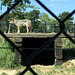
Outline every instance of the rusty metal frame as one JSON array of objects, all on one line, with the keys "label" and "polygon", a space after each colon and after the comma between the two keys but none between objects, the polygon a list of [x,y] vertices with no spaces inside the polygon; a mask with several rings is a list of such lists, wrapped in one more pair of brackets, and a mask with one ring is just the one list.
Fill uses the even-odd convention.
[{"label": "rusty metal frame", "polygon": [[[4,39],[8,41],[12,46],[14,48],[22,55],[25,60],[25,64],[27,65],[23,72],[20,73],[20,75],[24,75],[24,73],[25,73],[29,70],[31,72],[35,75],[39,75],[38,74],[34,72],[32,68],[30,67],[31,65],[31,60],[41,53],[46,47],[46,46],[51,44],[58,36],[62,33],[73,43],[75,44],[75,40],[72,39],[65,31],[65,26],[64,22],[75,13],[75,9],[66,17],[62,20],[60,19],[50,10],[39,0],[34,0],[38,3],[48,12],[60,23],[59,26],[60,30],[55,36],[51,38],[46,42],[38,49],[36,49],[36,50],[33,54],[28,57],[27,56],[27,55],[20,50],[8,37],[1,32],[1,29],[0,32],[1,36],[2,35]],[[12,7],[7,10],[4,14],[0,16],[0,20],[8,13],[18,4],[20,4],[18,3],[22,1],[23,0],[18,0]]]}]

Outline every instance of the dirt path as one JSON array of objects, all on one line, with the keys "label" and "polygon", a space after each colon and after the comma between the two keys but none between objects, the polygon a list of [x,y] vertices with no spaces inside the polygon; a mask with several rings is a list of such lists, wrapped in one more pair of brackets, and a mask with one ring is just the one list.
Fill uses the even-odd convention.
[{"label": "dirt path", "polygon": [[[62,73],[60,75],[65,75],[63,74],[68,75],[75,75],[75,67],[74,69],[75,65],[75,59],[71,59],[73,60],[70,60],[66,62],[65,62],[61,65],[64,67],[60,68],[62,67],[60,66],[56,68],[55,69],[54,65],[45,66],[41,65],[35,65],[31,66],[35,72],[39,73],[44,74],[48,72],[49,74],[49,72],[52,73],[52,75],[54,75],[54,72],[58,74],[55,75],[59,75],[59,73]],[[3,73],[6,73],[8,75],[15,75],[19,72],[21,72],[25,69],[18,69],[10,70],[6,70],[0,69],[0,75]],[[28,73],[27,73],[26,75],[32,75]],[[50,72],[50,71],[51,71],[52,72]],[[48,75],[48,74],[47,73],[47,75]]]},{"label": "dirt path", "polygon": [[9,75],[12,74],[10,75],[14,75],[18,72],[15,70],[6,70],[0,69],[0,75],[3,73],[7,73],[5,74]]},{"label": "dirt path", "polygon": [[[8,75],[16,75],[16,72],[17,74],[20,70],[22,73],[23,69],[19,70],[21,69],[17,70],[13,69],[15,70],[6,70],[0,69],[0,75],[3,73],[6,73]],[[50,70],[47,68],[52,68],[54,66],[47,66],[39,65],[35,65],[31,67],[36,67],[41,69],[41,71],[46,72]]]}]

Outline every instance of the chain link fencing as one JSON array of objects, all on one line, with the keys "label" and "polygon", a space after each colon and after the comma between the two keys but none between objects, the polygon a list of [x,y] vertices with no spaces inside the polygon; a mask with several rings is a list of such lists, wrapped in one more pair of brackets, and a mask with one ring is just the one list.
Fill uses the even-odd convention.
[{"label": "chain link fencing", "polygon": [[[68,21],[68,18],[72,16],[75,12],[75,9],[66,17],[62,20],[60,19],[50,10],[39,0],[34,0],[39,4],[49,13],[51,14],[49,15],[52,15],[59,23],[59,29],[60,29],[58,33],[53,37],[51,38],[40,47],[41,48],[36,49],[35,53],[34,51],[32,55],[31,53],[31,55],[27,57],[27,56],[23,51],[22,53],[21,49],[16,46],[4,33],[0,30],[0,34],[2,35],[4,39],[8,41],[10,44],[11,46],[12,44],[12,47],[18,51],[23,57],[25,61],[26,67],[23,72],[20,73],[20,75],[24,75],[28,70],[34,74],[34,75],[38,75],[31,67],[31,60],[41,53],[44,49],[45,48],[49,45],[51,45],[51,44],[56,38],[62,34],[63,34],[74,44],[75,44],[75,40],[73,39],[72,38],[72,37],[68,35],[65,31],[65,24],[64,23],[67,19]],[[15,6],[19,4],[22,0],[17,0],[16,3],[3,14],[0,16],[0,20],[2,20],[2,18],[8,14]]]}]

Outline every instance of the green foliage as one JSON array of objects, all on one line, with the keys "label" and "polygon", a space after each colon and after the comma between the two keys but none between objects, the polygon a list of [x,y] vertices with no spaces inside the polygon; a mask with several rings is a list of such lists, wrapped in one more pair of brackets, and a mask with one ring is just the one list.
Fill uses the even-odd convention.
[{"label": "green foliage", "polygon": [[[42,31],[47,30],[47,32],[58,32],[59,30],[58,23],[54,18],[50,18],[46,13],[42,13],[40,17],[40,22],[42,23],[40,24],[43,29],[44,30]],[[42,26],[42,24],[43,24],[43,25]]]},{"label": "green foliage", "polygon": [[49,30],[47,31],[52,32],[58,32],[59,30],[59,25],[57,21],[58,20],[53,19],[55,18],[50,18],[50,23],[49,21],[50,26],[49,24]]},{"label": "green foliage", "polygon": [[[62,11],[62,13],[57,16],[62,20],[69,15],[69,12],[64,11],[63,13]],[[69,20],[73,20],[75,18],[71,17],[70,16]]]},{"label": "green foliage", "polygon": [[61,65],[54,65],[53,69],[62,69],[64,67]]},{"label": "green foliage", "polygon": [[[0,0],[2,3],[1,5],[6,6],[8,7],[13,5],[13,3],[14,3],[18,0]],[[25,0],[21,1],[18,7],[23,7],[20,5],[27,3],[31,4],[29,3],[31,3],[30,0]]]},{"label": "green foliage", "polygon": [[75,57],[75,50],[68,50],[66,49],[75,49],[75,44],[72,43],[69,39],[65,38],[63,38],[62,41],[62,48],[65,49],[67,50],[65,50],[63,50],[63,57],[64,61],[70,59],[72,59],[72,57]]},{"label": "green foliage", "polygon": [[20,11],[15,11],[17,12],[11,12],[10,15],[10,20],[13,19],[28,19],[27,14],[28,16],[28,12],[25,13]]},{"label": "green foliage", "polygon": [[[41,21],[40,25],[41,29],[39,29],[43,32],[47,32],[47,24],[49,24],[50,19],[48,15],[46,13],[42,13],[40,16],[40,23]],[[44,30],[41,30],[42,29]]]},{"label": "green foliage", "polygon": [[50,19],[48,15],[46,13],[42,13],[40,17],[41,22],[44,23],[48,23]]},{"label": "green foliage", "polygon": [[15,74],[18,75],[22,72],[20,71]]},{"label": "green foliage", "polygon": [[29,19],[33,20],[37,20],[39,18],[40,12],[39,10],[33,10],[32,12],[31,10],[27,16],[29,17]]},{"label": "green foliage", "polygon": [[34,11],[30,11],[27,16],[29,16],[27,17],[31,20],[32,24],[32,31],[34,32],[38,32],[39,30],[39,21],[38,20],[40,16],[40,11],[38,10],[32,10]]},{"label": "green foliage", "polygon": [[[14,53],[9,49],[0,49],[0,67],[7,68],[13,68],[14,66]],[[2,45],[2,47],[10,47],[10,45],[6,42],[5,41]]]},{"label": "green foliage", "polygon": [[27,75],[34,75],[29,71],[28,71],[24,74]]},{"label": "green foliage", "polygon": [[69,39],[65,38],[63,38],[62,41],[62,48],[65,49],[71,49],[75,48],[75,46]]},{"label": "green foliage", "polygon": [[[65,23],[65,31],[70,33],[71,32],[72,34],[73,30],[73,22],[74,18],[72,17],[70,17]],[[62,20],[67,16],[69,15],[69,12],[63,12],[57,16]]]},{"label": "green foliage", "polygon": [[[12,49],[0,49],[0,67],[5,68],[11,68],[9,69],[17,68],[21,67],[20,64],[16,63],[15,60],[15,54]],[[12,48],[11,45],[0,36],[0,47],[7,47]]]}]

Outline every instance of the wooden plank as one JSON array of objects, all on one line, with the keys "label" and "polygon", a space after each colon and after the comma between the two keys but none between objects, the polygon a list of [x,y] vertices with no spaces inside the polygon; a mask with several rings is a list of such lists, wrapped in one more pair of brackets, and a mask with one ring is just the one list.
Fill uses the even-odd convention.
[{"label": "wooden plank", "polygon": [[55,41],[55,43],[61,43],[62,41],[62,39],[60,38],[56,38]]},{"label": "wooden plank", "polygon": [[21,63],[21,55],[16,49],[15,51],[15,60],[17,63]]},{"label": "wooden plank", "polygon": [[[56,33],[5,33],[6,36],[10,38],[18,38],[16,37],[21,38],[47,38],[52,37],[56,35]],[[58,37],[63,38],[64,38],[66,37],[62,34]],[[74,37],[74,34],[68,34],[72,37]]]},{"label": "wooden plank", "polygon": [[57,65],[61,65],[63,62],[62,58],[61,60],[57,59],[55,59],[55,64]]},{"label": "wooden plank", "polygon": [[15,38],[15,42],[22,42],[22,38]]},{"label": "wooden plank", "polygon": [[62,45],[62,43],[55,43],[55,46],[58,47],[58,46],[61,47]]},{"label": "wooden plank", "polygon": [[[21,61],[21,55],[17,50],[13,50],[15,51],[15,61],[18,63],[22,62]],[[22,47],[22,38],[15,38],[15,45],[19,47]]]},{"label": "wooden plank", "polygon": [[15,45],[21,47],[22,45],[22,38],[15,38]]},{"label": "wooden plank", "polygon": [[61,38],[56,38],[54,42],[55,54],[55,64],[60,65],[58,64],[62,64],[63,55],[62,54],[62,42]]},{"label": "wooden plank", "polygon": [[54,35],[55,34],[51,34],[41,33],[11,33],[7,34],[4,34],[8,37],[13,38],[18,38],[16,37],[23,38],[42,38],[45,37],[43,38],[49,37],[53,37]]}]

